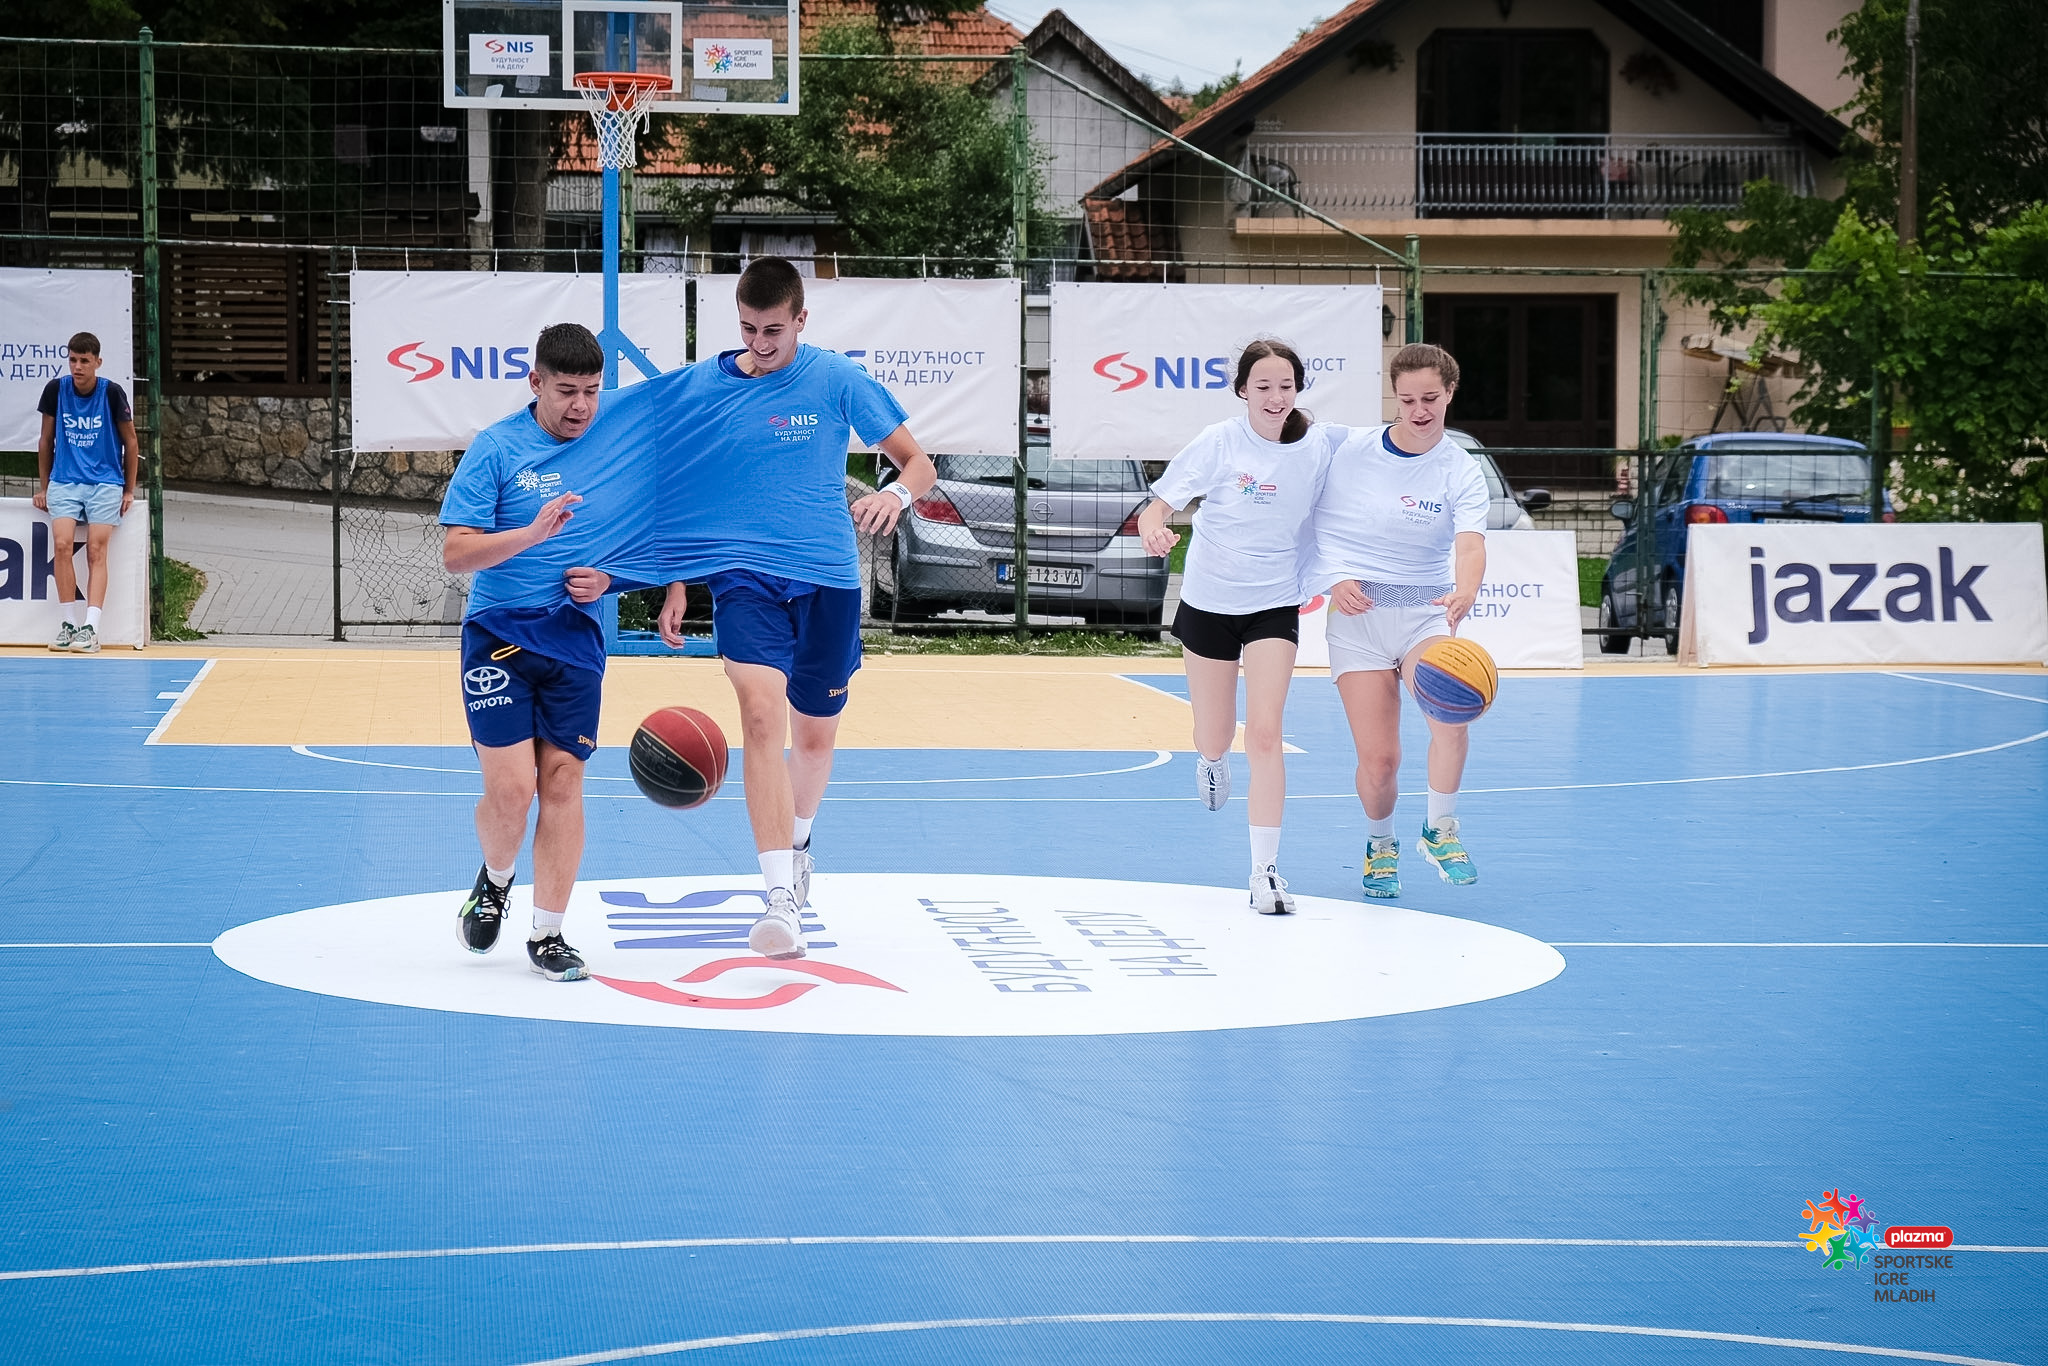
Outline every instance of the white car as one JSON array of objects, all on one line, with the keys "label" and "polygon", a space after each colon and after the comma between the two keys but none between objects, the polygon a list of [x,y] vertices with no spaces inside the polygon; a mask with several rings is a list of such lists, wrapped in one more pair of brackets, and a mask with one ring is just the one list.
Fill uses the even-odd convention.
[{"label": "white car", "polygon": [[1446,436],[1476,457],[1484,471],[1488,486],[1490,502],[1486,530],[1532,530],[1536,527],[1529,513],[1551,506],[1552,497],[1548,489],[1534,488],[1517,493],[1507,483],[1493,458],[1473,436],[1459,429],[1446,429]]}]

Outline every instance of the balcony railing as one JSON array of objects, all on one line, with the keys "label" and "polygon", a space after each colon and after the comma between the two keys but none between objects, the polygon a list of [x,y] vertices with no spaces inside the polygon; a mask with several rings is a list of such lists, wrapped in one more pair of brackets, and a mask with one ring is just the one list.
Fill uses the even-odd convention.
[{"label": "balcony railing", "polygon": [[1398,217],[1533,217],[1656,218],[1679,206],[1734,209],[1747,182],[1769,178],[1804,196],[1814,192],[1812,168],[1806,155],[1792,139],[1754,136],[1651,134],[1569,135],[1261,133],[1249,141],[1240,165],[1258,184],[1240,186],[1239,205],[1250,216],[1284,217],[1295,213],[1273,190],[1326,213],[1379,214]]}]

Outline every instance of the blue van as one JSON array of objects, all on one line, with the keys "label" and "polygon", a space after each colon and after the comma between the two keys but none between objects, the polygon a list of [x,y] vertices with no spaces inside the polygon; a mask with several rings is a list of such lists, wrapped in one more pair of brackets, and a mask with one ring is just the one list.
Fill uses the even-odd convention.
[{"label": "blue van", "polygon": [[[1599,614],[1601,652],[1623,654],[1641,628],[1661,633],[1670,652],[1676,654],[1688,526],[1695,524],[1867,522],[1870,518],[1871,463],[1868,447],[1855,441],[1807,434],[1751,432],[1714,434],[1691,439],[1670,451],[1653,454],[1640,499],[1618,499],[1610,511],[1627,525],[1602,577]],[[1883,520],[1894,520],[1887,492]]]}]

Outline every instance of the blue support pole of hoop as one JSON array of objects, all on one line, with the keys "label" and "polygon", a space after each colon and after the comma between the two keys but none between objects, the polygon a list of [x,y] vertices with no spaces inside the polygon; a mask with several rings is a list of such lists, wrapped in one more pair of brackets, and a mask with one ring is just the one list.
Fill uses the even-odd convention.
[{"label": "blue support pole of hoop", "polygon": [[619,170],[607,164],[602,171],[603,197],[603,326],[598,339],[604,351],[603,389],[610,390],[618,388],[618,358],[623,354],[648,380],[657,377],[660,371],[626,335],[619,326],[620,204]]}]

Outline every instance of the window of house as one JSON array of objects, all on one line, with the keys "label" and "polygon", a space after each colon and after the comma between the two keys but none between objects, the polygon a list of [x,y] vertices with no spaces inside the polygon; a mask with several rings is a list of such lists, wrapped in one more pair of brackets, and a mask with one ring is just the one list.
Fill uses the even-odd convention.
[{"label": "window of house", "polygon": [[[1461,380],[1448,420],[1489,446],[1612,448],[1615,437],[1615,300],[1613,295],[1509,296],[1437,294],[1425,297],[1425,337],[1448,348],[1459,361]],[[1517,485],[1604,486],[1612,481],[1607,457],[1508,455],[1498,457],[1508,479]]]},{"label": "window of house", "polygon": [[1590,30],[1439,30],[1424,43],[1419,53],[1419,132],[1479,134],[1595,134],[1608,132],[1608,53]]}]

